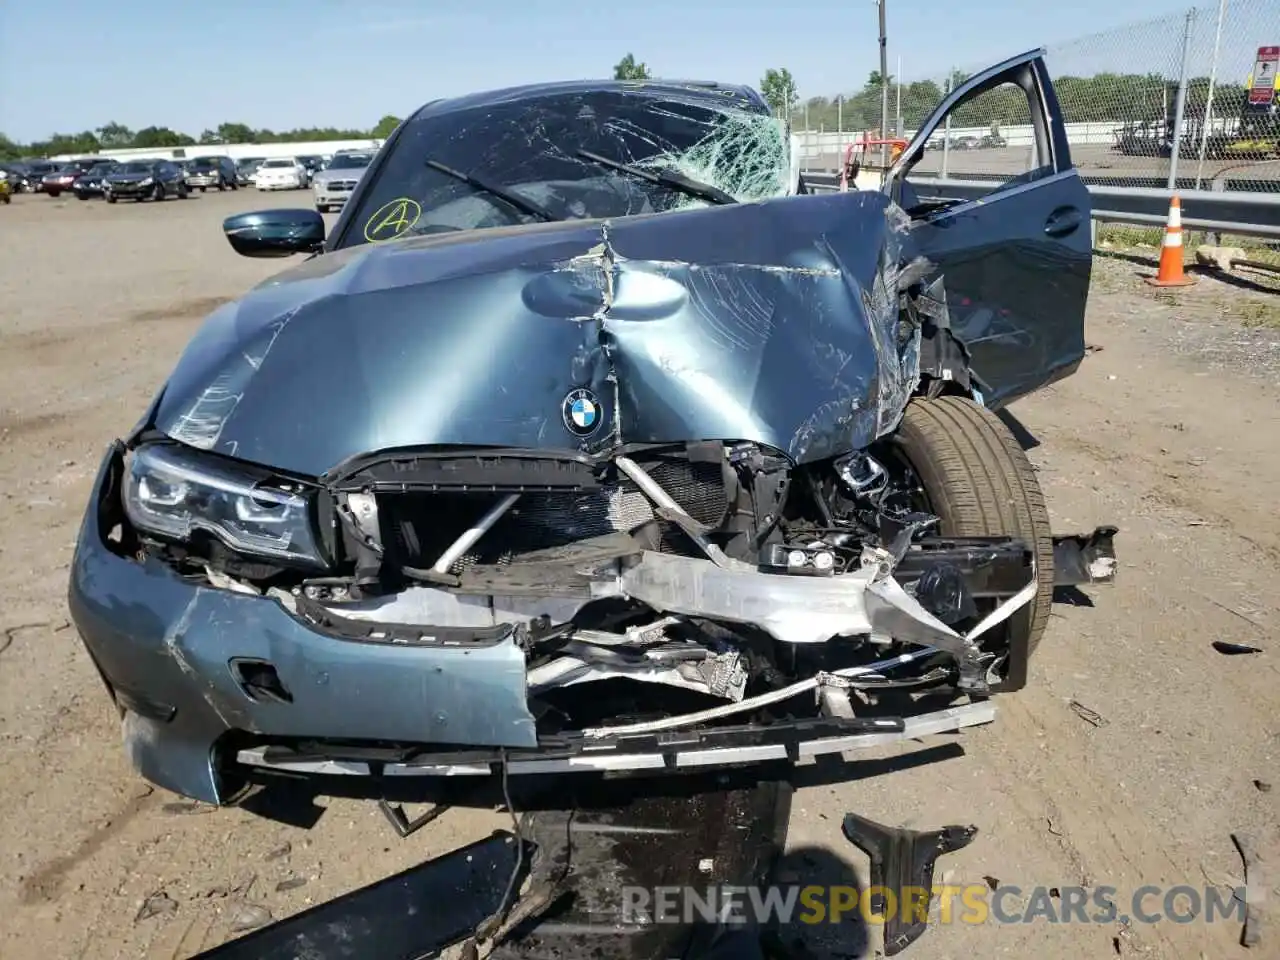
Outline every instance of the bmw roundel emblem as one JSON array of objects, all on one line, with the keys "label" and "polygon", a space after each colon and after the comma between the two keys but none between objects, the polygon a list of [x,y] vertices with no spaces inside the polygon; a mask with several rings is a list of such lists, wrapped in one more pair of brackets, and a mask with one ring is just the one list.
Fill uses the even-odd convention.
[{"label": "bmw roundel emblem", "polygon": [[562,416],[568,430],[578,436],[588,436],[598,428],[602,418],[602,411],[598,398],[589,389],[581,388],[568,393],[562,404]]}]

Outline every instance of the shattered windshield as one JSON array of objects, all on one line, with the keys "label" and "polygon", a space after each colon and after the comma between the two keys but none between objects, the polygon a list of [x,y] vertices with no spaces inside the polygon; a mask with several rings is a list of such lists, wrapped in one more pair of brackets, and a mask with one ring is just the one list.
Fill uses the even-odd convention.
[{"label": "shattered windshield", "polygon": [[608,167],[582,154],[593,154],[654,173],[666,171],[717,188],[739,201],[754,201],[788,193],[791,185],[790,143],[782,123],[743,99],[714,90],[616,89],[539,92],[481,105],[426,111],[408,122],[348,223],[337,246],[386,241],[406,236],[536,222],[538,218],[491,193],[441,171],[441,165],[505,189],[563,219],[617,217],[708,205],[707,199]]}]

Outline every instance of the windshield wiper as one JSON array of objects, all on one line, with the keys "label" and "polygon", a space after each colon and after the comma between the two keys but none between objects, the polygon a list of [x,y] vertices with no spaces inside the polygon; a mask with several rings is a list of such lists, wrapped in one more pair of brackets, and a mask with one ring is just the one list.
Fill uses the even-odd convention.
[{"label": "windshield wiper", "polygon": [[736,198],[724,191],[711,185],[694,180],[669,170],[655,172],[619,162],[587,150],[578,150],[576,156],[598,164],[669,188],[689,196],[704,199],[716,204],[732,204],[738,202]]},{"label": "windshield wiper", "polygon": [[468,184],[477,190],[499,198],[528,215],[536,217],[546,222],[562,220],[532,200],[527,199],[505,187],[488,181],[480,177],[454,169],[428,157],[424,162],[426,166]]}]

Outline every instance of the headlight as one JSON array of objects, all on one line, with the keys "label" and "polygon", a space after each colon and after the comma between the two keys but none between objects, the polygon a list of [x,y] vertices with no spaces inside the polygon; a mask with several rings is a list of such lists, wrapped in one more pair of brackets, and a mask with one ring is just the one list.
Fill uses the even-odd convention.
[{"label": "headlight", "polygon": [[149,177],[140,181],[139,186],[145,187],[153,184],[153,178]]},{"label": "headlight", "polygon": [[137,528],[166,538],[186,542],[196,530],[207,532],[234,550],[253,555],[316,566],[324,566],[315,538],[308,499],[297,493],[265,485],[247,473],[184,452],[175,447],[157,444],[140,447],[131,456],[123,495],[126,514]]}]

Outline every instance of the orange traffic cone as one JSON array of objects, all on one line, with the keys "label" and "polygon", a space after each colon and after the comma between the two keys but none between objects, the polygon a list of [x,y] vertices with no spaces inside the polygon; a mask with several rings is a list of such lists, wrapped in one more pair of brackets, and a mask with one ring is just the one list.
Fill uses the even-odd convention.
[{"label": "orange traffic cone", "polygon": [[1146,282],[1156,287],[1174,287],[1187,286],[1195,283],[1197,278],[1185,275],[1183,261],[1183,240],[1180,198],[1175,194],[1171,201],[1161,253],[1157,276],[1146,278]]}]

